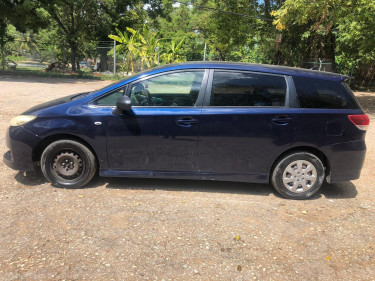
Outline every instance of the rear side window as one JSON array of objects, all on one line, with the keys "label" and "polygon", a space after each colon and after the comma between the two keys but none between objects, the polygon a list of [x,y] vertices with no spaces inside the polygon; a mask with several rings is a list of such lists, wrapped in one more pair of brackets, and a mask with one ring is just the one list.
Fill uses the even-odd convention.
[{"label": "rear side window", "polygon": [[284,106],[286,93],[286,83],[284,77],[241,72],[223,71],[215,71],[214,73],[211,98],[210,103],[211,106]]},{"label": "rear side window", "polygon": [[354,109],[358,108],[358,104],[356,103],[355,99],[345,86],[341,82],[310,78],[302,77],[293,77],[293,78],[297,93],[300,107],[303,108],[336,109]]}]

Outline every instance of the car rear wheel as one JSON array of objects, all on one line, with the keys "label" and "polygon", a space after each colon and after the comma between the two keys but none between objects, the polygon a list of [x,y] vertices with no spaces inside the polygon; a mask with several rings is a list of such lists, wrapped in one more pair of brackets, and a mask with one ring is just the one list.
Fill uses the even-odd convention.
[{"label": "car rear wheel", "polygon": [[92,179],[95,174],[97,169],[97,165],[95,157],[91,151],[84,145],[76,141],[70,140],[61,140],[52,143],[46,147],[41,156],[41,170],[48,181],[55,186],[67,188],[78,188],[84,186]]},{"label": "car rear wheel", "polygon": [[311,153],[305,152],[294,152],[284,157],[278,161],[272,173],[271,182],[278,193],[287,198],[292,199],[306,199],[314,195],[320,188],[324,180],[325,168],[322,162],[318,157]]}]

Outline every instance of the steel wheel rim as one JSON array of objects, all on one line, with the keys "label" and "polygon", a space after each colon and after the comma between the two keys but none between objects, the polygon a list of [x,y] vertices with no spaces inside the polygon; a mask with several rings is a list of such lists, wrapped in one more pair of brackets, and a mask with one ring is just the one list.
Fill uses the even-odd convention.
[{"label": "steel wheel rim", "polygon": [[284,186],[290,191],[294,193],[299,193],[306,192],[312,188],[317,180],[317,172],[315,166],[310,162],[306,160],[298,160],[289,164],[285,169],[283,173],[283,177],[282,178]]},{"label": "steel wheel rim", "polygon": [[54,157],[52,165],[52,171],[54,172],[55,176],[66,181],[75,181],[83,175],[84,167],[84,163],[80,155],[74,151],[70,150],[65,150],[57,153]]}]

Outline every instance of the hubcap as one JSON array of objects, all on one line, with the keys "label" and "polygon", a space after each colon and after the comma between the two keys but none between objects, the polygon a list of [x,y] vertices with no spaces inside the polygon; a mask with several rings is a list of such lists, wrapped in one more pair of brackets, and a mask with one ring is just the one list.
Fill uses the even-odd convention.
[{"label": "hubcap", "polygon": [[315,183],[317,179],[317,173],[316,169],[314,165],[308,161],[304,160],[298,160],[293,162],[287,166],[283,173],[283,183],[286,188],[291,192],[298,193],[305,192],[312,188]]},{"label": "hubcap", "polygon": [[75,178],[81,174],[82,170],[82,161],[79,155],[71,151],[66,151],[58,154],[56,156],[53,163],[53,168],[57,173],[60,176],[64,178]]}]

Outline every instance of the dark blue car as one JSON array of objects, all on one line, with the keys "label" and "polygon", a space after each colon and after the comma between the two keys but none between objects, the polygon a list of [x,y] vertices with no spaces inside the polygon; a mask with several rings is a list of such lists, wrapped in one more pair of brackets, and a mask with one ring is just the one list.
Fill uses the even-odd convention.
[{"label": "dark blue car", "polygon": [[6,140],[10,150],[4,156],[4,161],[9,167],[19,170],[33,170],[39,166],[47,179],[55,186],[76,188],[86,185],[99,169],[100,176],[113,177],[155,177],[271,183],[282,196],[295,199],[305,199],[316,193],[324,181],[335,183],[359,178],[366,152],[365,135],[369,121],[345,81],[348,77],[336,74],[275,66],[231,63],[187,63],[166,66],[150,70],[136,75],[97,91],[68,97],[37,106],[12,119]]}]

